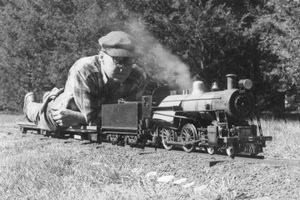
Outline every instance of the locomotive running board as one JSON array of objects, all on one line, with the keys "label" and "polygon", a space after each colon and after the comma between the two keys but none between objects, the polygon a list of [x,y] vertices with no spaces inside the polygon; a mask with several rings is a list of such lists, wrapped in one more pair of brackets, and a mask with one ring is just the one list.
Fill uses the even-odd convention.
[{"label": "locomotive running board", "polygon": [[187,145],[191,145],[196,144],[202,141],[203,140],[194,140],[196,141],[184,142],[186,143],[180,142],[168,142],[167,140],[166,144],[169,145],[185,145],[183,146]]},{"label": "locomotive running board", "polygon": [[179,106],[172,106],[158,107],[154,107],[153,105],[152,110],[155,111],[182,111],[182,108]]}]

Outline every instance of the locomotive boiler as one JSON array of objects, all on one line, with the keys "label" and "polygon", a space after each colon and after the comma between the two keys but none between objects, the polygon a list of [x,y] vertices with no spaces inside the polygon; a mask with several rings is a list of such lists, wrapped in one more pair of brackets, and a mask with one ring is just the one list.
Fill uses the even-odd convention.
[{"label": "locomotive boiler", "polygon": [[205,91],[203,82],[199,81],[194,81],[192,92],[178,95],[167,95],[156,107],[151,100],[157,98],[154,96],[144,96],[141,102],[121,102],[117,104],[102,105],[102,118],[101,135],[113,143],[118,144],[120,143],[133,145],[151,143],[157,145],[161,144],[165,149],[170,150],[175,147],[182,147],[186,152],[190,152],[197,148],[205,148],[210,155],[218,151],[224,151],[230,156],[240,153],[255,155],[261,152],[266,142],[272,139],[271,137],[263,136],[258,117],[255,112],[255,100],[250,90],[252,86],[251,80],[247,79],[240,80],[237,85],[236,75],[230,74],[227,77],[227,87],[225,90]]}]

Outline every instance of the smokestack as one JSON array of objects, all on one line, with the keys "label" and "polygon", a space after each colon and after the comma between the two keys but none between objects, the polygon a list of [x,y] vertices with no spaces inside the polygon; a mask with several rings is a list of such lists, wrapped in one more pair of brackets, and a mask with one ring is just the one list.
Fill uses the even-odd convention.
[{"label": "smokestack", "polygon": [[237,75],[235,74],[228,74],[226,75],[227,79],[227,87],[228,91],[229,89],[233,89],[236,88],[236,79]]}]

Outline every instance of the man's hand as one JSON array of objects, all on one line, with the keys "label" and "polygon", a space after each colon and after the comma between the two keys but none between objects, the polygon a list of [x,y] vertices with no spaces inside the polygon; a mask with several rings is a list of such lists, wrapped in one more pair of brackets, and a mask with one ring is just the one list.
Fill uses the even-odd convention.
[{"label": "man's hand", "polygon": [[60,126],[66,127],[79,125],[86,124],[86,121],[83,115],[79,112],[64,108],[59,108],[61,109],[53,109],[52,111],[52,115],[55,122]]}]

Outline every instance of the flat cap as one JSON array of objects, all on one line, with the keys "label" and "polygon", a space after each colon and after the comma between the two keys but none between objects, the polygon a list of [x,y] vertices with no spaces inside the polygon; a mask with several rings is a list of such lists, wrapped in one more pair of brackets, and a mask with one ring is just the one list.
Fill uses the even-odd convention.
[{"label": "flat cap", "polygon": [[135,51],[135,47],[133,38],[128,34],[122,31],[112,31],[98,40],[99,44],[101,47],[101,49],[111,56],[116,57],[134,57],[136,56]]}]

